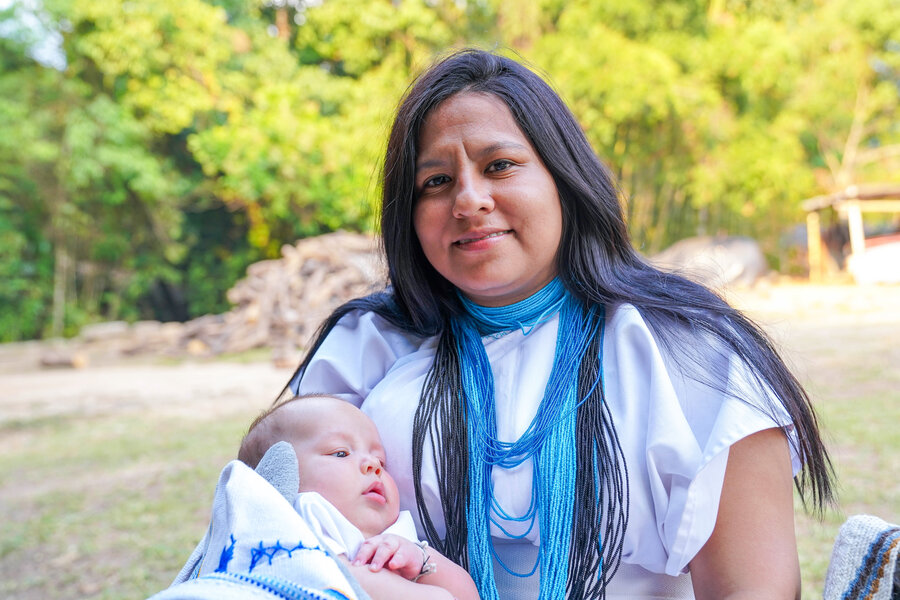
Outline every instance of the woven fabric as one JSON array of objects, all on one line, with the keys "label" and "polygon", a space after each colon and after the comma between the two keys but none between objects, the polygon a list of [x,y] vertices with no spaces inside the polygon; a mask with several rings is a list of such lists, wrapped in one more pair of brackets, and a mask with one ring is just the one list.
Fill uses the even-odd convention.
[{"label": "woven fabric", "polygon": [[842,526],[836,539],[827,573],[824,594],[825,600],[891,600],[895,593],[900,597],[900,590],[896,589],[896,576],[898,568],[898,552],[900,548],[900,526],[888,523],[873,515],[857,515],[849,518]]}]

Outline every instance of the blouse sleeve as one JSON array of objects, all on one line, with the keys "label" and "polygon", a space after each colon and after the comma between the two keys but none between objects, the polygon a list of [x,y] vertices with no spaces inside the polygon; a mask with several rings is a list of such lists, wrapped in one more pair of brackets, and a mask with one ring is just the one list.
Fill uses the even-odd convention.
[{"label": "blouse sleeve", "polygon": [[298,374],[288,385],[294,394],[326,394],[333,395],[359,406],[374,386],[379,383],[390,368],[401,357],[414,351],[417,346],[417,339],[396,329],[375,313],[356,311],[343,316],[329,333],[304,371]]},{"label": "blouse sleeve", "polygon": [[[689,563],[710,537],[715,524],[729,450],[735,442],[764,429],[781,426],[789,436],[795,436],[789,415],[770,391],[757,382],[744,363],[733,353],[711,351],[695,363],[703,372],[696,376],[684,375],[683,362],[668,354],[657,341],[636,309],[626,306],[618,308],[610,322],[604,344],[607,398],[612,406],[618,406],[615,422],[626,454],[631,502],[628,542],[623,559],[654,572],[675,575],[686,572]],[[791,457],[794,473],[800,469],[800,463],[791,443]],[[695,342],[690,348],[707,347]]]}]

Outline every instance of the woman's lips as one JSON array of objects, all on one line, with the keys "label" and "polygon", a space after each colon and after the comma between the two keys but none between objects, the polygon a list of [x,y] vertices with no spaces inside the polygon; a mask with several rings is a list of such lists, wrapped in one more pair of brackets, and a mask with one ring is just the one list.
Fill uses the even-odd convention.
[{"label": "woman's lips", "polygon": [[506,235],[512,232],[512,230],[502,230],[481,234],[477,234],[455,241],[454,245],[461,248],[475,249],[476,246],[488,244],[492,243],[492,240]]}]

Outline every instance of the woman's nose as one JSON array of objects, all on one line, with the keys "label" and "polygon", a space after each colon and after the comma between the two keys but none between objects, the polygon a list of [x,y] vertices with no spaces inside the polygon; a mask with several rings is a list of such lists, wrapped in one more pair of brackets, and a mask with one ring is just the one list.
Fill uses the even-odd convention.
[{"label": "woman's nose", "polygon": [[492,211],[494,206],[494,202],[486,185],[475,177],[460,177],[457,181],[457,187],[453,207],[453,214],[455,218],[468,218],[476,215],[480,213],[488,213]]}]

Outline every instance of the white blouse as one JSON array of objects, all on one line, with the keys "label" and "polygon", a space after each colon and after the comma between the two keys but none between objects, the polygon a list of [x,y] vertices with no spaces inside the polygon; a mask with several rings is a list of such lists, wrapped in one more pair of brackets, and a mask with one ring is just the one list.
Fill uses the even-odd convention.
[{"label": "white blouse", "polygon": [[[789,415],[778,404],[777,420],[766,414],[766,392],[754,382],[737,356],[709,358],[722,363],[708,372],[727,373],[726,394],[680,374],[635,308],[627,304],[607,312],[603,354],[604,392],[627,464],[630,506],[621,565],[607,592],[607,598],[693,598],[686,567],[712,534],[730,446],[747,435],[781,425],[794,435]],[[412,477],[412,424],[424,381],[433,360],[437,338],[421,338],[399,331],[374,313],[355,312],[344,316],[327,337],[308,366],[298,390],[296,380],[290,387],[300,393],[329,393],[354,403],[373,419],[384,441],[388,467],[400,489],[401,509],[411,510],[421,534]],[[526,337],[520,330],[498,338],[482,338],[494,375],[498,438],[512,442],[524,432],[535,415],[549,377],[556,345],[557,317],[532,329]],[[494,496],[509,515],[524,515],[531,501],[531,462],[511,470],[493,469]],[[430,441],[426,435],[422,475],[422,492],[439,533],[445,533]],[[495,565],[501,597],[519,600],[536,594],[536,582],[508,576]],[[513,534],[524,532],[524,526],[508,520],[503,527]],[[510,559],[526,572],[534,563],[527,558],[517,561],[513,552]],[[492,524],[496,547],[503,548],[504,533]],[[538,526],[525,537],[531,544],[539,544]],[[801,464],[792,450],[794,473]]]}]

